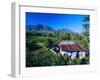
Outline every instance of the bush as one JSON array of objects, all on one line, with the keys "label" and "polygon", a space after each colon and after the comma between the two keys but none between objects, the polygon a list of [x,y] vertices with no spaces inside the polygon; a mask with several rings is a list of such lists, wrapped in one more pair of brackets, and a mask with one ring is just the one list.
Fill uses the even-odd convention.
[{"label": "bush", "polygon": [[37,54],[34,52],[29,52],[31,53],[28,52],[26,56],[26,67],[29,67],[34,66],[32,67],[37,66],[49,66],[60,65],[64,65],[68,64],[68,58],[66,57],[64,57],[58,54],[53,54],[55,53],[48,51],[47,51]]}]

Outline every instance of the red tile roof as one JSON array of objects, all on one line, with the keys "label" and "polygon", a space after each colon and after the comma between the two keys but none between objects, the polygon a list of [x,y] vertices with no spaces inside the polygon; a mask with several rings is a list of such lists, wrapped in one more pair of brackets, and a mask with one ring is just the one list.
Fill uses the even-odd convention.
[{"label": "red tile roof", "polygon": [[74,43],[76,44],[59,44],[60,48],[64,51],[79,51],[86,50],[84,47],[79,44]]}]

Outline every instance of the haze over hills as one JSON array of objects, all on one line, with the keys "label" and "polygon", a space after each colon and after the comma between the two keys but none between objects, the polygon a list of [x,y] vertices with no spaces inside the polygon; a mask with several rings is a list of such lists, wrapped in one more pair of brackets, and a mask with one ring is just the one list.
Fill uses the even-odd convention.
[{"label": "haze over hills", "polygon": [[67,28],[61,28],[63,29],[58,29],[58,32],[73,32],[73,31]]},{"label": "haze over hills", "polygon": [[60,32],[74,32],[72,30],[65,28],[60,29],[56,30],[53,28],[49,26],[45,26],[40,24],[36,25],[27,25],[26,28],[26,32],[32,32],[36,31],[41,32],[57,32],[55,31]]}]

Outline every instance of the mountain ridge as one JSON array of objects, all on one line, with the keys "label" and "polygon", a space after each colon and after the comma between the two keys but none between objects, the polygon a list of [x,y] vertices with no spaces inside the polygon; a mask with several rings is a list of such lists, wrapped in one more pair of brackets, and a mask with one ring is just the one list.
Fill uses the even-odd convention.
[{"label": "mountain ridge", "polygon": [[55,31],[60,32],[73,32],[73,31],[67,28],[64,28],[56,30],[53,28],[49,26],[45,26],[40,24],[36,25],[26,25],[26,31],[28,32],[39,31],[43,32],[41,31],[48,32],[57,32]]}]

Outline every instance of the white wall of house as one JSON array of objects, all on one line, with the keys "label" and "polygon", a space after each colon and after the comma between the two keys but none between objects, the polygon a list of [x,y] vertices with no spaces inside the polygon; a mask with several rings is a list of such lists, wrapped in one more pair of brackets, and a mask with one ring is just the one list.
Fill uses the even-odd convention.
[{"label": "white wall of house", "polygon": [[80,58],[84,58],[86,54],[86,52],[84,51],[83,51],[79,52],[79,54]]},{"label": "white wall of house", "polygon": [[72,52],[71,59],[75,59],[76,58],[77,52]]},{"label": "white wall of house", "polygon": [[[79,53],[76,52],[72,52],[62,51],[60,48],[60,53],[63,57],[64,54],[68,54],[66,55],[71,56],[71,59],[75,59],[77,54]],[[79,57],[80,59],[85,57],[86,53],[85,51],[80,51],[79,54]]]},{"label": "white wall of house", "polygon": [[62,56],[67,53],[64,51],[60,51],[60,53]]}]

